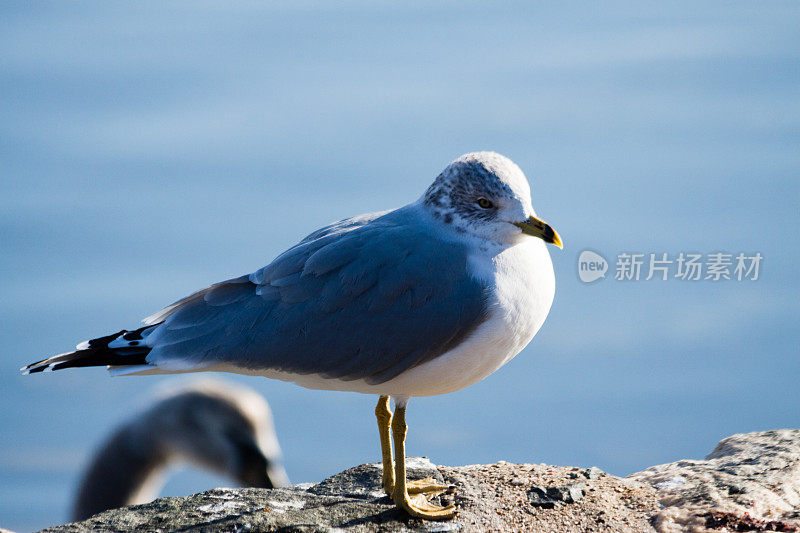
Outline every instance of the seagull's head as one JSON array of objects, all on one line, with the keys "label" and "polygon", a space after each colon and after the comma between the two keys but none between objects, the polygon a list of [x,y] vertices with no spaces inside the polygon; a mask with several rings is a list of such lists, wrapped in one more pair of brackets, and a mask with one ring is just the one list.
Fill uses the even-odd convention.
[{"label": "seagull's head", "polygon": [[280,449],[273,429],[271,411],[262,397],[252,390],[209,380],[192,383],[188,386],[172,391],[137,419],[134,426],[136,431],[148,433],[149,438],[145,439],[160,448],[162,453],[203,465],[237,480],[245,486],[269,488],[289,484],[279,459]]},{"label": "seagull's head", "polygon": [[436,179],[423,196],[422,201],[435,218],[448,225],[458,232],[468,233],[485,240],[511,245],[529,236],[537,237],[562,248],[561,239],[556,231],[537,217],[532,207],[530,189],[527,179],[519,167],[509,159],[494,152],[475,152],[463,155],[448,165]]}]

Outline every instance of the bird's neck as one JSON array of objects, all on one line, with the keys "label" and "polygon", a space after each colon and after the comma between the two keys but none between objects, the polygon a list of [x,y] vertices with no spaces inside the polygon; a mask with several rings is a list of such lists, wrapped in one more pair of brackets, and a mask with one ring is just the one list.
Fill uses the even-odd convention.
[{"label": "bird's neck", "polygon": [[169,460],[170,455],[167,449],[158,442],[158,438],[155,434],[134,425],[128,425],[113,434],[96,455],[86,471],[78,491],[73,513],[75,519],[82,519],[107,509],[148,501],[156,495],[161,485],[161,474]]}]

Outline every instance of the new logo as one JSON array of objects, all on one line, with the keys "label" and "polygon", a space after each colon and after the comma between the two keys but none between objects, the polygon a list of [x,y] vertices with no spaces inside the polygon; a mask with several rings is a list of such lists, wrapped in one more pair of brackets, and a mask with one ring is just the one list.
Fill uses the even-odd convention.
[{"label": "new logo", "polygon": [[597,253],[590,250],[585,250],[580,253],[578,260],[578,274],[581,281],[585,283],[590,283],[604,277],[608,269],[608,263],[605,258]]}]

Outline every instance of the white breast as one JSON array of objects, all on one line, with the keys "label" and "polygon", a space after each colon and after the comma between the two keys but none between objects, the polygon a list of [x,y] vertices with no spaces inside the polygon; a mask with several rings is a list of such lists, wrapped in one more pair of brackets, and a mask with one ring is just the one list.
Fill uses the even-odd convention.
[{"label": "white breast", "polygon": [[553,301],[555,286],[552,264],[545,244],[538,239],[531,239],[505,250],[492,258],[482,257],[477,254],[470,258],[470,267],[480,276],[493,281],[490,285],[493,295],[488,319],[480,326],[459,346],[445,354],[406,372],[391,381],[379,386],[386,388],[388,394],[404,396],[427,396],[454,392],[477,382],[494,372],[520,352],[532,339],[544,322]]},{"label": "white breast", "polygon": [[[331,390],[343,390],[400,397],[429,396],[453,392],[473,384],[491,374],[516,355],[528,344],[545,321],[554,297],[555,283],[551,259],[543,241],[532,237],[497,254],[476,250],[469,258],[469,265],[472,275],[482,279],[489,285],[491,294],[489,316],[467,339],[454,349],[432,360],[411,369],[384,383],[372,385],[362,380],[345,381],[312,375],[301,375],[272,371],[262,371],[253,373],[296,383],[307,388]],[[242,371],[220,368],[216,370]]]}]

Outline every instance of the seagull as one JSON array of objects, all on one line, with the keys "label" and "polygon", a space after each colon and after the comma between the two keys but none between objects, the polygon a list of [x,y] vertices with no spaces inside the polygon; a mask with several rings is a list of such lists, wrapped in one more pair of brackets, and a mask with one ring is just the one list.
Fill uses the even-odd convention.
[{"label": "seagull", "polygon": [[397,209],[350,217],[315,231],[258,271],[206,287],[144,319],[144,326],[85,341],[76,350],[33,363],[21,369],[25,374],[74,367],[107,366],[112,375],[223,371],[292,381],[306,388],[377,394],[379,398],[375,411],[381,444],[384,491],[407,513],[420,519],[445,520],[455,517],[455,505],[439,506],[428,500],[450,488],[430,480],[408,481],[405,467],[406,409],[410,398],[452,393],[475,383],[493,373],[522,350],[542,326],[553,302],[555,287],[554,273],[546,242],[563,247],[557,231],[537,217],[532,207],[529,183],[520,168],[509,159],[492,151],[465,154],[448,165],[418,200]]},{"label": "seagull", "polygon": [[73,507],[73,521],[80,521],[105,510],[152,501],[162,486],[164,471],[173,463],[185,461],[225,474],[247,487],[274,488],[288,485],[288,478],[280,462],[280,448],[274,430],[270,408],[261,395],[249,388],[214,380],[202,380],[170,391],[153,405],[116,428],[93,457],[82,478]]}]

